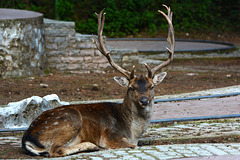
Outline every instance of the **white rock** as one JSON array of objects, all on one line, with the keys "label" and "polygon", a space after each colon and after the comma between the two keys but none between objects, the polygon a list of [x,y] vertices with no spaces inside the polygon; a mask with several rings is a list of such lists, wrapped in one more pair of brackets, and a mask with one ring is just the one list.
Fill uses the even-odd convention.
[{"label": "white rock", "polygon": [[28,127],[31,123],[34,120],[43,112],[47,110],[55,108],[64,105],[69,105],[69,103],[67,102],[61,102],[59,98],[56,94],[51,94],[53,95],[48,95],[42,98],[38,96],[33,96],[29,98],[22,100],[18,102],[13,102],[9,103],[7,107],[1,108],[0,109],[0,128],[13,128]]}]

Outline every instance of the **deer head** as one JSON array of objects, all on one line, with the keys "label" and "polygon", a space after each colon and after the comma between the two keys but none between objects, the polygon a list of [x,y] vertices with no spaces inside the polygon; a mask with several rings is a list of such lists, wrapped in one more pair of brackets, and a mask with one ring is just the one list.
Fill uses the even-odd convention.
[{"label": "deer head", "polygon": [[111,57],[109,52],[104,44],[102,34],[104,26],[105,18],[105,14],[107,13],[103,13],[104,9],[99,13],[100,14],[94,13],[97,15],[98,19],[98,44],[93,36],[93,41],[100,52],[107,58],[109,62],[112,67],[123,75],[123,77],[114,77],[114,80],[119,84],[124,87],[128,88],[127,92],[127,96],[131,97],[132,101],[136,104],[143,107],[143,108],[152,103],[153,98],[154,96],[154,92],[153,90],[154,86],[158,85],[165,77],[167,73],[165,72],[164,72],[157,74],[162,68],[170,64],[173,59],[173,57],[175,45],[174,30],[172,22],[172,13],[170,9],[166,5],[162,5],[167,9],[168,13],[167,15],[163,12],[159,10],[158,12],[162,14],[166,19],[167,20],[169,25],[168,32],[168,36],[167,40],[170,45],[170,49],[166,48],[169,54],[169,56],[167,60],[161,64],[151,69],[150,68],[146,63],[145,66],[148,72],[146,75],[140,75],[136,76],[134,73],[135,66],[134,65],[131,72],[130,72],[124,69],[115,63]]}]

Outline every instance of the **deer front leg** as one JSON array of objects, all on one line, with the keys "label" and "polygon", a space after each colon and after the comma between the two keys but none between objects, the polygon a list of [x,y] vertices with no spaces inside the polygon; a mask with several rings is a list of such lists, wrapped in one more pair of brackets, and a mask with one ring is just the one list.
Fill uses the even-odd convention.
[{"label": "deer front leg", "polygon": [[55,149],[55,151],[50,154],[50,157],[60,157],[69,155],[85,151],[98,151],[99,149],[99,147],[94,144],[90,142],[83,142],[72,146],[64,147],[59,147]]},{"label": "deer front leg", "polygon": [[107,148],[113,149],[124,148],[134,148],[137,146],[133,144],[126,138],[124,137],[120,139],[109,140],[107,143]]}]

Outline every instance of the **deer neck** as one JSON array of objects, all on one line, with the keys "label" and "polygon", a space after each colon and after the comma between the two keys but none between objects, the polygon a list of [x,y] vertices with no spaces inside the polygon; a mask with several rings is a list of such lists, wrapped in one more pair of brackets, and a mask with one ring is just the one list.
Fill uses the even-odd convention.
[{"label": "deer neck", "polygon": [[153,99],[152,101],[148,106],[144,107],[137,106],[131,98],[127,95],[126,95],[123,102],[122,106],[125,108],[128,108],[128,111],[130,111],[129,116],[128,118],[131,119],[131,129],[133,140],[133,142],[136,146],[138,142],[138,140],[143,133],[147,128],[149,126],[150,122],[153,112],[152,105],[153,107]]}]

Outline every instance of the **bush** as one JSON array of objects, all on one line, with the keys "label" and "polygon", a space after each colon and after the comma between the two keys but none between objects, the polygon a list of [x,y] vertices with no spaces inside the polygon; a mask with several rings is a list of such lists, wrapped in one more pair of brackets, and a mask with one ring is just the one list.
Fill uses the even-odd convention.
[{"label": "bush", "polygon": [[165,11],[161,4],[165,4],[171,7],[174,13],[173,21],[175,28],[175,32],[200,32],[204,33],[215,32],[240,32],[240,0],[193,0],[124,0],[57,0],[53,1],[43,0],[9,0],[9,1],[0,1],[0,7],[5,8],[17,8],[37,11],[43,13],[46,18],[58,19],[60,20],[75,21],[76,25],[76,31],[83,34],[97,34],[97,19],[94,13],[99,12],[104,8],[106,13],[106,21],[104,30],[104,34],[106,34],[110,37],[122,37],[132,35],[136,35],[140,33],[146,33],[151,36],[155,36],[162,30],[167,30],[167,21],[156,11],[159,9]]}]

